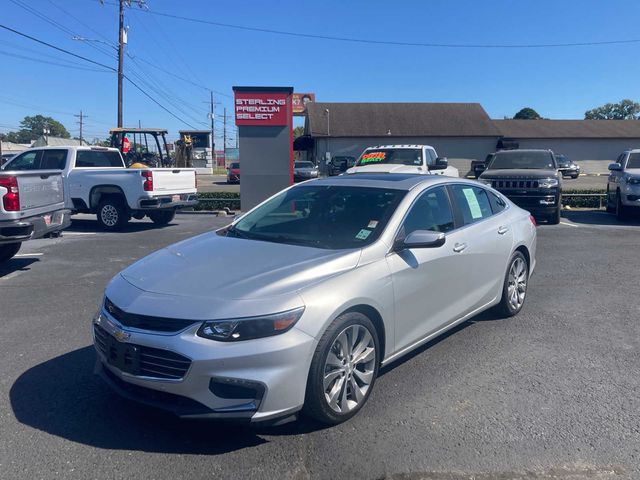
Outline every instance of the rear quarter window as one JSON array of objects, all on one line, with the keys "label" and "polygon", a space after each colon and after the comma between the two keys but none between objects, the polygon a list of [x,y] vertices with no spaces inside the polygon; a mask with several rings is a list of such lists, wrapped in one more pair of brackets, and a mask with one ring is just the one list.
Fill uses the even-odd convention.
[{"label": "rear quarter window", "polygon": [[123,167],[123,163],[121,158],[119,152],[111,151],[83,150],[78,150],[76,156],[76,167],[93,168],[116,167]]}]

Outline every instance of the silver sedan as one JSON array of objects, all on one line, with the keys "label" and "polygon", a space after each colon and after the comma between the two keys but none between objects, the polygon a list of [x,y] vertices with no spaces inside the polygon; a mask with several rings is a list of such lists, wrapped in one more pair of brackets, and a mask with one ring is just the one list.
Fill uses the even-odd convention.
[{"label": "silver sedan", "polygon": [[394,361],[456,325],[493,306],[503,317],[517,314],[524,306],[529,278],[535,266],[536,238],[535,221],[501,194],[475,181],[437,176],[361,174],[305,182],[278,193],[221,230],[194,237],[151,254],[118,274],[106,288],[104,303],[92,321],[98,372],[112,387],[125,396],[184,416],[278,422],[300,411],[331,425],[349,419],[363,407],[372,391],[380,367]]}]

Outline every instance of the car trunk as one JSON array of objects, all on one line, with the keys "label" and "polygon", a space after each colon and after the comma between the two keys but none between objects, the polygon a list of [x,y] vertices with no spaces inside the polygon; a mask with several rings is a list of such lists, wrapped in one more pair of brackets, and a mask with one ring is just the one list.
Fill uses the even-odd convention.
[{"label": "car trunk", "polygon": [[161,168],[163,169],[153,168],[153,192],[162,194],[183,193],[195,193],[196,189],[195,169],[181,169]]},{"label": "car trunk", "polygon": [[24,218],[45,213],[64,208],[64,194],[62,176],[60,171],[31,170],[33,171],[13,172],[1,173],[0,176],[11,176],[16,177],[18,185],[20,207],[19,218]]}]

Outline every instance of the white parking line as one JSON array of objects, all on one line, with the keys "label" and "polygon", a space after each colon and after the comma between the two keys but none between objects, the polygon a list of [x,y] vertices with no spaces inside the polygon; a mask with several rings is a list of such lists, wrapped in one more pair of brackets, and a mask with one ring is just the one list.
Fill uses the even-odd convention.
[{"label": "white parking line", "polygon": [[561,220],[560,224],[573,227],[577,228],[580,226],[572,223],[562,222]]},{"label": "white parking line", "polygon": [[43,256],[45,254],[41,253],[24,253],[22,254],[18,254],[14,256],[14,258],[29,257],[39,256]]}]

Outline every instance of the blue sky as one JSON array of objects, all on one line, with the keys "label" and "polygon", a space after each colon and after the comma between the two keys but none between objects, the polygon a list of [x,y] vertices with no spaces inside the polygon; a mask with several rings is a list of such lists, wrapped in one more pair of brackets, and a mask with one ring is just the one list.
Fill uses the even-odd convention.
[{"label": "blue sky", "polygon": [[[480,102],[492,118],[511,116],[523,106],[530,106],[548,118],[582,118],[586,109],[625,98],[640,100],[640,43],[581,47],[526,49],[453,49],[361,44],[269,34],[200,24],[154,15],[133,7],[125,12],[130,35],[124,72],[184,121],[175,119],[125,83],[124,124],[167,128],[174,138],[180,128],[207,128],[208,88],[216,90],[217,135],[221,136],[223,107],[231,114],[231,86],[236,85],[282,85],[316,93],[318,101]],[[261,28],[325,35],[390,41],[468,44],[534,44],[640,39],[632,19],[640,17],[640,1],[558,0],[479,1],[475,0],[351,1],[326,0],[322,2],[281,1],[146,0],[151,11]],[[46,64],[41,60],[73,66],[93,67],[0,29],[0,133],[16,129],[22,117],[42,112],[63,122],[75,136],[79,132],[73,114],[82,109],[87,116],[85,137],[103,137],[116,122],[116,75]],[[117,6],[95,0],[15,0],[37,11],[57,27],[8,0],[0,0],[1,23],[95,60],[116,66],[111,47],[103,43],[73,41],[72,34],[105,42],[117,39]],[[187,78],[202,87],[176,79],[172,74]],[[235,138],[231,119],[228,137]]]}]

